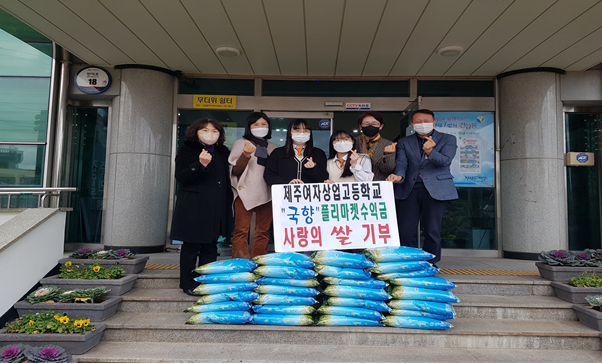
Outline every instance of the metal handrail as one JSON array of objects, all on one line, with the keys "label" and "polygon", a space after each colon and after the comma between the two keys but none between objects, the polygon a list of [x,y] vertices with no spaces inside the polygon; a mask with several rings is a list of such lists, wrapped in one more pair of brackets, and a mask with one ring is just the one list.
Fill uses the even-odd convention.
[{"label": "metal handrail", "polygon": [[[7,208],[10,208],[11,196],[22,195],[38,195],[38,208],[43,206],[45,199],[50,196],[55,196],[60,197],[61,192],[73,192],[78,190],[74,187],[51,187],[45,188],[39,187],[23,188],[18,187],[14,188],[0,188],[0,196],[8,195],[8,199]],[[58,197],[56,200],[56,208],[58,208],[60,199]]]}]

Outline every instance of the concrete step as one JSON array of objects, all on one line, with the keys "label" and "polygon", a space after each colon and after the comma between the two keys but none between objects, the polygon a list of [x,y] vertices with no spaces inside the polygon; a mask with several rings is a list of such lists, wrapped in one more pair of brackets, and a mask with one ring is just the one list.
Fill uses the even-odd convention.
[{"label": "concrete step", "polygon": [[73,356],[81,363],[125,363],[170,362],[243,362],[267,363],[296,362],[318,363],[322,362],[341,363],[359,362],[372,363],[386,362],[401,363],[437,363],[448,362],[471,363],[540,363],[544,362],[579,363],[602,363],[602,352],[591,349],[583,350],[569,350],[517,349],[510,350],[492,349],[439,348],[435,350],[429,347],[388,346],[384,351],[382,347],[371,347],[351,345],[306,345],[292,344],[280,345],[255,343],[251,344],[225,343],[198,343],[124,342],[104,341],[84,355]]},{"label": "concrete step", "polygon": [[[572,304],[551,296],[508,296],[486,295],[456,294],[461,302],[453,304],[459,318],[499,319],[510,320],[532,320],[545,321],[549,320],[568,321],[573,321],[577,320],[576,312],[572,309]],[[175,313],[180,313],[195,303],[197,299],[183,293],[180,289],[152,288],[135,288],[124,297],[117,311],[138,313],[151,312],[164,313],[168,312]]]},{"label": "concrete step", "polygon": [[261,344],[282,345],[348,345],[372,347],[387,346],[398,346],[477,349],[532,349],[555,350],[602,350],[602,341],[599,337],[600,333],[585,326],[576,321],[534,321],[520,320],[456,319],[451,321],[455,327],[448,330],[425,330],[384,327],[335,327],[299,326],[292,327],[280,326],[245,325],[185,325],[186,320],[192,315],[188,313],[141,313],[119,312],[105,322],[107,326],[103,338],[104,342],[215,343]]}]

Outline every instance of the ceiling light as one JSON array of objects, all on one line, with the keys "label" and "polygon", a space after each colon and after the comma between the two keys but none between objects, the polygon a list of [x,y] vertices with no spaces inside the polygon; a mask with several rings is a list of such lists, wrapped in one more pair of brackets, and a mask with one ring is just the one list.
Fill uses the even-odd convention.
[{"label": "ceiling light", "polygon": [[441,56],[449,57],[456,56],[462,54],[463,50],[464,49],[460,46],[447,46],[449,47],[445,47],[438,49],[437,54]]},{"label": "ceiling light", "polygon": [[240,55],[240,50],[236,48],[232,47],[219,47],[215,50],[218,55],[219,55],[223,57],[236,57]]}]

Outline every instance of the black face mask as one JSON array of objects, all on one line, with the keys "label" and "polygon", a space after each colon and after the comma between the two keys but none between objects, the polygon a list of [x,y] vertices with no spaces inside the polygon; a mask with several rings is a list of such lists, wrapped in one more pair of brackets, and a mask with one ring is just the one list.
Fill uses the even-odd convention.
[{"label": "black face mask", "polygon": [[362,127],[362,133],[368,137],[371,138],[375,136],[379,133],[380,129],[379,127],[372,126],[368,126],[366,127]]}]

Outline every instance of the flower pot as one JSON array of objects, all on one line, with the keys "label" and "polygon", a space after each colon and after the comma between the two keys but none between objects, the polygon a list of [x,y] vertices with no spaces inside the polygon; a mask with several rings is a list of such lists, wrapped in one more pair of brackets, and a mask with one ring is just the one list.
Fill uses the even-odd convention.
[{"label": "flower pot", "polygon": [[26,301],[20,301],[15,304],[14,307],[18,312],[19,316],[23,316],[25,314],[33,314],[44,311],[52,310],[55,312],[64,312],[70,317],[82,319],[90,318],[91,322],[101,322],[114,315],[119,305],[123,298],[120,296],[107,296],[104,301],[97,303],[48,303],[44,302],[40,303],[32,304]]},{"label": "flower pot", "polygon": [[104,297],[113,296],[120,296],[131,290],[137,278],[137,274],[129,274],[117,279],[93,279],[89,280],[85,279],[61,279],[58,275],[50,276],[39,281],[44,286],[54,285],[64,290],[85,289],[93,288],[103,286],[111,291]]},{"label": "flower pot", "polygon": [[581,267],[559,266],[552,266],[542,262],[535,262],[536,265],[542,278],[552,281],[561,282],[568,282],[571,278],[576,277],[585,272],[590,273],[594,272],[597,273],[602,274],[602,267]]},{"label": "flower pot", "polygon": [[602,288],[582,287],[575,287],[565,283],[557,282],[552,282],[551,285],[553,288],[557,297],[565,301],[573,303],[581,304],[588,303],[585,299],[586,296],[597,295],[602,295]]},{"label": "flower pot", "polygon": [[127,274],[135,274],[139,273],[143,271],[147,261],[149,260],[149,256],[137,256],[136,258],[130,259],[113,260],[105,259],[93,260],[95,259],[80,259],[64,258],[59,260],[60,265],[64,265],[65,262],[70,261],[75,265],[89,265],[98,264],[105,268],[109,268],[114,265],[119,265],[125,270]]},{"label": "flower pot", "polygon": [[23,343],[32,346],[38,346],[46,344],[50,344],[63,347],[68,353],[78,355],[83,354],[97,345],[101,340],[103,332],[106,328],[106,324],[99,323],[92,325],[97,329],[94,331],[87,331],[82,334],[64,334],[54,333],[34,334],[12,333],[6,333],[5,329],[0,330],[0,347],[14,343]]},{"label": "flower pot", "polygon": [[591,306],[573,305],[573,308],[577,313],[578,318],[581,323],[595,330],[602,331],[602,312],[600,311],[594,310]]}]

